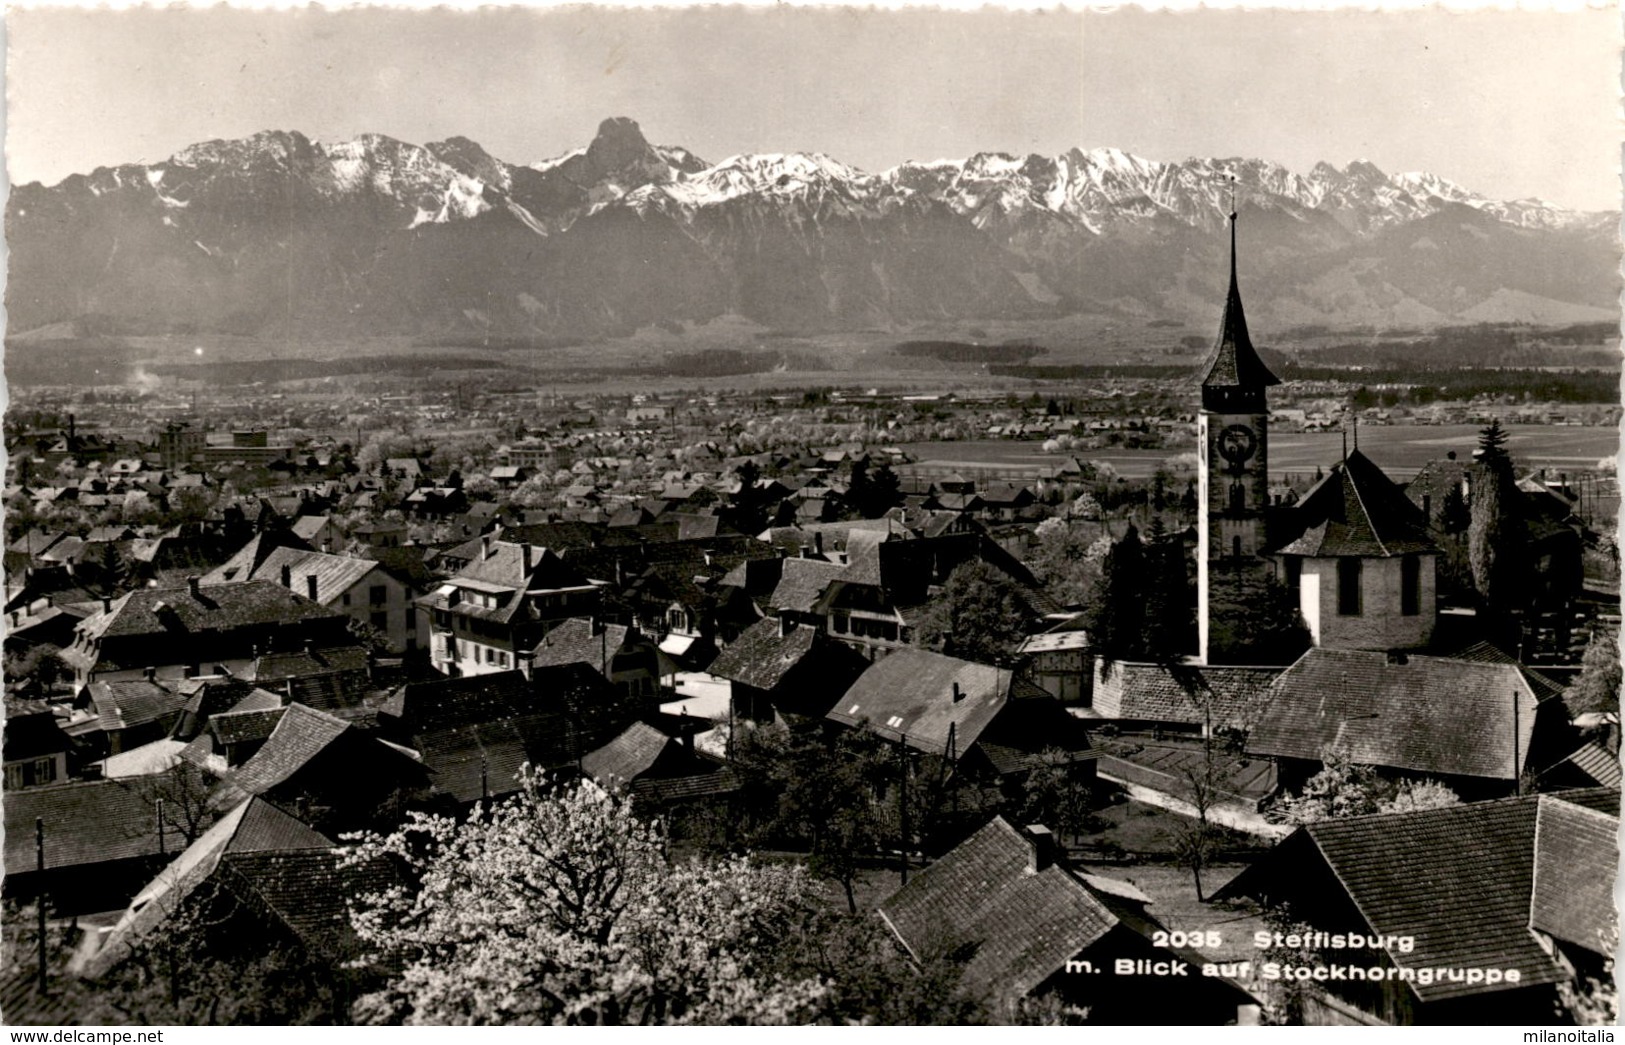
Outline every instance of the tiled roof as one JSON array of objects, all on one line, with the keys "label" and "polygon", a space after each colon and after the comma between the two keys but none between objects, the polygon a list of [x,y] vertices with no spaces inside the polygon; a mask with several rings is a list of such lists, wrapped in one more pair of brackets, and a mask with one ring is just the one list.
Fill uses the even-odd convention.
[{"label": "tiled roof", "polygon": [[95,953],[79,964],[75,971],[90,978],[98,978],[127,957],[135,941],[151,932],[179,909],[181,902],[214,874],[224,854],[278,850],[329,849],[333,841],[259,797],[243,801],[203,832],[138,893]]},{"label": "tiled roof", "polygon": [[1012,681],[1011,672],[920,649],[898,649],[871,666],[854,682],[827,717],[850,726],[860,726],[888,739],[901,739],[911,747],[934,754],[947,753],[951,736],[956,756],[966,751],[1005,705]]},{"label": "tiled roof", "polygon": [[1533,881],[1529,920],[1531,928],[1610,959],[1614,957],[1618,920],[1614,902],[1614,888],[1618,865],[1618,817],[1564,801],[1558,795],[1540,798],[1535,831]]},{"label": "tiled roof", "polygon": [[529,680],[518,669],[484,674],[449,678],[405,685],[380,706],[381,713],[399,719],[411,733],[427,732],[485,722],[547,710]]},{"label": "tiled roof", "polygon": [[1097,668],[1092,708],[1101,718],[1174,723],[1246,728],[1256,721],[1270,697],[1270,688],[1283,669],[1270,667],[1168,666],[1153,663],[1117,662]]},{"label": "tiled roof", "polygon": [[1016,999],[1034,990],[1087,947],[1101,940],[1118,922],[1110,910],[1067,870],[1056,863],[1037,873],[1030,872],[1031,843],[1000,816],[911,879],[909,883],[881,904],[879,912],[916,957],[943,947],[975,945],[975,952],[964,967],[963,984],[998,999]]},{"label": "tiled roof", "polygon": [[564,713],[538,711],[473,723],[441,726],[416,734],[414,741],[426,767],[432,772],[431,783],[434,792],[464,804],[485,796],[499,797],[517,790],[516,777],[523,764],[550,771],[576,763],[590,742]]},{"label": "tiled roof", "polygon": [[766,691],[774,689],[788,672],[799,664],[814,647],[817,636],[816,628],[798,625],[781,636],[779,620],[772,618],[765,618],[748,627],[735,641],[722,651],[707,669],[714,676],[745,684]]},{"label": "tiled roof", "polygon": [[347,957],[356,945],[350,917],[350,906],[363,896],[379,893],[404,884],[390,863],[380,858],[350,865],[339,849],[310,849],[228,854],[221,862],[221,880],[235,895],[284,924],[312,954],[331,960]]},{"label": "tiled roof", "polygon": [[309,596],[309,577],[316,577],[316,601],[329,606],[380,566],[375,560],[286,547],[280,547],[272,551],[247,579],[280,583],[284,566],[290,571],[288,590]]},{"label": "tiled roof", "polygon": [[[1401,967],[1519,968],[1523,987],[1559,981],[1564,975],[1529,931],[1538,807],[1554,799],[1542,796],[1480,802],[1418,812],[1328,820],[1301,827],[1324,857],[1371,929],[1378,934],[1414,937],[1414,949],[1408,953],[1390,948],[1389,957]],[[1429,985],[1409,984],[1425,1002],[1512,987],[1437,981]]]},{"label": "tiled roof", "polygon": [[290,678],[305,678],[311,674],[326,674],[334,671],[367,671],[367,648],[360,645],[339,645],[308,652],[262,653],[241,677],[267,687]]},{"label": "tiled roof", "polygon": [[774,609],[807,612],[811,611],[830,583],[840,578],[846,567],[817,559],[786,559],[783,564],[780,579],[766,605]]},{"label": "tiled roof", "polygon": [[640,779],[633,781],[628,790],[634,800],[643,805],[660,805],[737,792],[744,784],[731,768],[721,767],[712,772],[673,777]]},{"label": "tiled roof", "polygon": [[[1598,786],[1618,789],[1625,780],[1625,774],[1618,756],[1595,742],[1587,742],[1564,759],[1557,766],[1572,765]],[[1558,768],[1554,765],[1547,773]]]},{"label": "tiled roof", "polygon": [[176,716],[186,707],[190,697],[177,686],[173,688],[155,680],[136,679],[92,682],[86,687],[99,719],[101,731],[112,731],[136,727]]},{"label": "tiled roof", "polygon": [[223,564],[203,576],[202,583],[214,584],[244,581],[250,579],[255,570],[276,550],[283,547],[310,550],[310,545],[290,530],[272,529],[257,534]]},{"label": "tiled roof", "polygon": [[337,618],[339,614],[269,581],[244,582],[201,586],[195,596],[187,586],[138,589],[114,601],[110,612],[99,612],[86,619],[81,627],[91,634],[105,637],[168,634],[177,629],[188,632],[219,631],[242,626]]},{"label": "tiled roof", "polygon": [[610,675],[610,665],[627,640],[629,630],[627,626],[581,618],[571,618],[561,622],[547,632],[534,648],[532,665],[544,667],[576,663],[589,664],[606,677]]},{"label": "tiled roof", "polygon": [[584,586],[588,581],[565,563],[555,552],[543,547],[530,546],[531,566],[528,574],[524,567],[524,551],[527,546],[503,540],[492,540],[490,544],[490,555],[485,557],[477,549],[468,565],[455,576],[454,580],[482,581],[512,589],[556,589]]},{"label": "tiled roof", "polygon": [[252,795],[262,794],[289,779],[349,728],[345,722],[331,715],[297,704],[288,706],[267,740],[251,759],[227,778],[237,789]]},{"label": "tiled roof", "polygon": [[585,755],[581,762],[583,772],[605,786],[630,784],[652,768],[674,740],[645,722],[635,722],[607,744]]},{"label": "tiled roof", "polygon": [[1552,697],[1559,696],[1564,692],[1564,686],[1542,673],[1524,665],[1515,658],[1487,642],[1479,642],[1449,655],[1451,659],[1464,660],[1495,664],[1516,666],[1532,690],[1542,702]]},{"label": "tiled roof", "polygon": [[281,720],[286,709],[282,707],[267,710],[230,711],[214,715],[209,719],[208,729],[220,745],[225,745],[267,740]]},{"label": "tiled roof", "polygon": [[1277,679],[1267,709],[1248,737],[1248,754],[1320,760],[1323,747],[1336,743],[1344,748],[1352,762],[1428,773],[1508,780],[1513,778],[1513,722],[1516,717],[1519,764],[1527,763],[1537,704],[1536,696],[1516,666],[1413,655],[1395,662],[1382,652],[1311,649]]},{"label": "tiled roof", "polygon": [[[89,781],[20,789],[5,794],[3,805],[5,828],[5,869],[7,874],[27,873],[36,868],[35,819],[44,820],[46,869],[50,869],[156,855],[160,852],[156,811],[153,795],[136,779]],[[164,835],[168,850],[178,852],[186,843],[179,826],[166,822]]]},{"label": "tiled roof", "polygon": [[1306,556],[1388,556],[1437,551],[1427,532],[1427,519],[1406,497],[1404,491],[1357,449],[1336,466],[1284,515],[1283,527],[1299,536],[1282,546],[1279,553]]}]

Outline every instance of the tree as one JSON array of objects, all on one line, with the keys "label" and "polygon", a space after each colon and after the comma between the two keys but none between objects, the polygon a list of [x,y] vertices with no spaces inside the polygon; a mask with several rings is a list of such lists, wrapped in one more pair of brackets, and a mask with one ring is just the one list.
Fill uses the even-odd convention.
[{"label": "tree", "polygon": [[1471,493],[1470,520],[1467,533],[1468,556],[1474,584],[1485,610],[1502,617],[1526,604],[1531,588],[1527,581],[1527,537],[1512,460],[1504,448],[1507,436],[1496,421],[1481,431],[1479,465]]},{"label": "tree", "polygon": [[919,645],[964,659],[1005,666],[1014,662],[1016,649],[1025,638],[1024,624],[1029,612],[1023,595],[1008,575],[980,560],[972,560],[959,566],[950,574],[939,595],[930,602],[916,627],[914,640]]},{"label": "tree", "polygon": [[430,1024],[551,1023],[555,1024],[798,1023],[813,1015],[828,989],[814,977],[781,972],[778,949],[794,941],[804,914],[805,870],[787,866],[758,866],[741,857],[670,863],[661,829],[634,816],[629,801],[586,782],[560,787],[526,768],[518,795],[480,810],[464,822],[416,813],[391,836],[366,835],[354,858],[388,857],[404,863],[417,887],[364,897],[352,920],[358,935],[382,967],[399,969],[384,989],[361,999],[356,1010],[366,1022]]},{"label": "tree", "polygon": [[1306,782],[1299,795],[1284,797],[1265,815],[1276,823],[1302,824],[1337,818],[1384,813],[1412,812],[1456,805],[1461,800],[1450,788],[1433,781],[1389,781],[1378,777],[1373,767],[1354,763],[1341,745],[1328,745],[1321,751],[1323,768]]},{"label": "tree", "polygon": [[1087,612],[1087,624],[1092,643],[1101,657],[1108,661],[1140,659],[1144,655],[1145,575],[1145,553],[1137,529],[1130,525],[1123,538],[1113,544],[1104,562],[1099,582]]},{"label": "tree", "polygon": [[1598,629],[1588,642],[1582,661],[1580,673],[1564,694],[1564,701],[1572,717],[1595,711],[1618,713],[1622,677],[1619,634],[1612,630]]},{"label": "tree", "polygon": [[1105,560],[1112,546],[1110,538],[1104,536],[1091,540],[1096,529],[1052,517],[1039,524],[1035,531],[1036,543],[1025,562],[1038,580],[1058,601],[1069,606],[1084,605],[1093,598]]},{"label": "tree", "polygon": [[890,760],[884,745],[869,733],[847,729],[827,744],[818,732],[763,729],[744,733],[735,747],[735,761],[763,802],[746,826],[746,839],[754,846],[788,847],[809,852],[808,869],[815,875],[841,884],[850,914],[858,913],[854,885],[861,862],[875,854],[884,839],[885,818],[878,811]]}]

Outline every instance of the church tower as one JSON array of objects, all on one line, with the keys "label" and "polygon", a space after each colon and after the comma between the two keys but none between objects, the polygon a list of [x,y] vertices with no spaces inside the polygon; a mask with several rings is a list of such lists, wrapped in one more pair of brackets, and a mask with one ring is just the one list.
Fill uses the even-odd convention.
[{"label": "church tower", "polygon": [[1198,533],[1198,626],[1201,663],[1225,663],[1247,638],[1234,632],[1242,617],[1235,610],[1260,597],[1263,585],[1273,571],[1266,534],[1269,480],[1267,469],[1268,413],[1265,389],[1280,382],[1258,357],[1248,333],[1236,275],[1236,213],[1233,195],[1230,222],[1230,276],[1228,294],[1212,359],[1202,383],[1198,433],[1200,459]]}]

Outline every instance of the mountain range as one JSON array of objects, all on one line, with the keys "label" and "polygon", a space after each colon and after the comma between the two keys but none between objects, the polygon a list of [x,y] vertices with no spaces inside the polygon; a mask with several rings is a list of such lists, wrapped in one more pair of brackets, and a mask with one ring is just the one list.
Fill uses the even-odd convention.
[{"label": "mountain range", "polygon": [[989,153],[865,172],[820,153],[747,153],[711,163],[682,148],[650,144],[634,120],[611,118],[587,146],[533,165],[503,162],[466,137],[416,145],[375,134],[332,145],[283,131],[193,145],[158,163],[124,165],[15,188],[7,207],[9,334],[62,324],[117,333],[205,331],[269,337],[416,336],[588,339],[736,315],[777,330],[902,329],[944,319],[1050,317],[1087,310],[1153,318],[1210,316],[1227,277],[1225,221],[1235,189],[1243,289],[1251,313],[1274,325],[1345,323],[1410,326],[1477,320],[1567,322],[1614,318],[1619,294],[1617,214],[1573,212],[1536,199],[1492,200],[1430,173],[1386,174],[1369,163],[1319,164],[1304,175],[1256,158],[1156,162],[1113,149],[1073,150],[1058,156]]}]

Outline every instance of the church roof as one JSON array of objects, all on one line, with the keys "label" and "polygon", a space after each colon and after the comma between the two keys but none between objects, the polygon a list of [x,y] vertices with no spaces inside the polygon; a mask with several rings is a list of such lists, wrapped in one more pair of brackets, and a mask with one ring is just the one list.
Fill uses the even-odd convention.
[{"label": "church roof", "polygon": [[1343,556],[1387,557],[1438,550],[1427,535],[1426,517],[1380,469],[1356,448],[1287,512],[1292,538],[1278,549],[1278,553],[1316,557]]},{"label": "church roof", "polygon": [[1238,286],[1236,271],[1235,214],[1231,213],[1231,258],[1229,288],[1220,327],[1207,373],[1202,382],[1203,387],[1233,387],[1260,388],[1278,384],[1279,380],[1260,359],[1250,339]]}]

